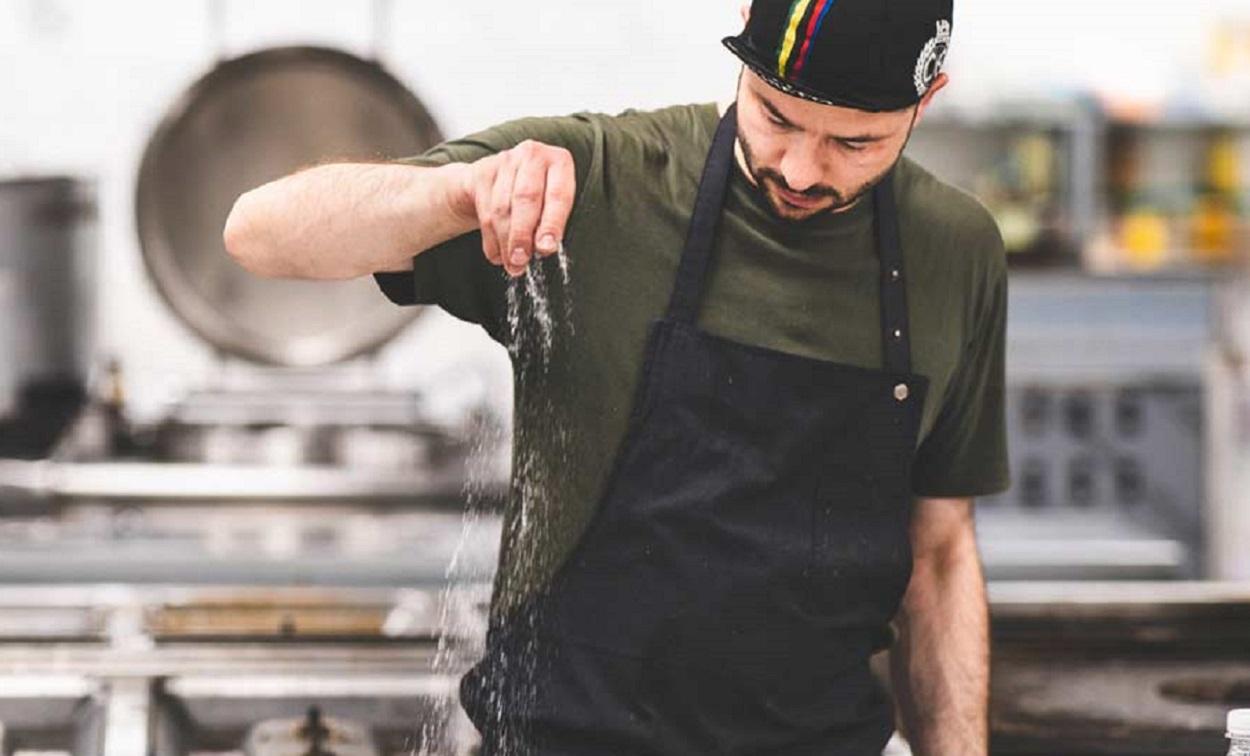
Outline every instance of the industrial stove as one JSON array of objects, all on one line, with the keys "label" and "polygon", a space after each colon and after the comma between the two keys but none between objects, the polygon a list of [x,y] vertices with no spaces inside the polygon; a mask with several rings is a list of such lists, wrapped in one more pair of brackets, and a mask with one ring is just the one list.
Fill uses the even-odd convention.
[{"label": "industrial stove", "polygon": [[466,663],[477,656],[490,586],[462,585],[438,591],[370,589],[120,586],[0,588],[0,752],[8,756],[64,754],[68,756],[227,756],[365,756],[469,754],[478,738],[456,702],[456,682]]}]

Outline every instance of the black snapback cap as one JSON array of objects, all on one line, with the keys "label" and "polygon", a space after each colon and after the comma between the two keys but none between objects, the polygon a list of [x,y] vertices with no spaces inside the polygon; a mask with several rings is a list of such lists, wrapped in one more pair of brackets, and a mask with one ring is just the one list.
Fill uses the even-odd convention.
[{"label": "black snapback cap", "polygon": [[876,112],[896,110],[913,105],[921,99],[944,64],[951,37],[953,0],[753,0],[747,26],[739,35],[723,38],[723,44],[770,84],[783,92],[816,102]]}]

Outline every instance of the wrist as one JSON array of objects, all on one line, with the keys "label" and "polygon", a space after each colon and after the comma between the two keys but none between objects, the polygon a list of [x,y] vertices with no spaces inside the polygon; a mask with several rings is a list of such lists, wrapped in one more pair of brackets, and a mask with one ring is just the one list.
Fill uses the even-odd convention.
[{"label": "wrist", "polygon": [[478,226],[472,193],[466,195],[466,188],[471,186],[471,166],[460,163],[451,163],[441,166],[404,166],[405,171],[394,193],[396,205],[393,209],[399,226],[397,242],[402,249],[402,254],[406,260],[445,241],[475,230]]},{"label": "wrist", "polygon": [[449,217],[452,219],[456,232],[463,233],[479,228],[473,180],[474,174],[474,165],[467,163],[450,163],[437,169],[447,175],[445,198]]}]

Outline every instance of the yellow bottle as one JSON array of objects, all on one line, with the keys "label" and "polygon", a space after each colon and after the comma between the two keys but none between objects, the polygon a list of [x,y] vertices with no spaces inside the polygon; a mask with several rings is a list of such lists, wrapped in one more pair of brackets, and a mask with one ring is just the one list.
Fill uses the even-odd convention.
[{"label": "yellow bottle", "polygon": [[1170,240],[1167,220],[1160,212],[1148,206],[1138,206],[1125,214],[1121,220],[1121,245],[1125,254],[1125,261],[1129,267],[1141,271],[1158,269],[1166,260]]},{"label": "yellow bottle", "polygon": [[1234,239],[1238,218],[1224,197],[1215,193],[1208,193],[1196,199],[1194,212],[1191,217],[1191,246],[1195,261],[1204,264],[1224,264],[1230,262],[1233,255]]},{"label": "yellow bottle", "polygon": [[1207,264],[1224,264],[1232,261],[1238,224],[1236,209],[1236,198],[1241,186],[1240,166],[1237,146],[1231,134],[1225,132],[1216,135],[1208,146],[1201,194],[1196,200],[1190,220],[1190,245],[1196,262]]}]

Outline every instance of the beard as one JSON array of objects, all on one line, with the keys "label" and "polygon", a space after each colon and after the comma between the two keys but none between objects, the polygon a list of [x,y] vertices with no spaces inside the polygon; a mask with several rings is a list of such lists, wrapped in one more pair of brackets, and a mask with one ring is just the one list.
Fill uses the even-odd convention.
[{"label": "beard", "polygon": [[[763,195],[772,214],[781,220],[793,222],[805,220],[823,213],[836,213],[850,207],[882,180],[893,168],[897,160],[870,180],[849,192],[842,192],[833,187],[822,185],[814,186],[802,192],[793,191],[779,172],[759,165],[749,142],[740,132],[738,136],[747,170],[753,179],[759,192]],[[788,204],[780,195],[778,188],[809,199],[828,198],[832,201],[817,208],[803,208]]]},{"label": "beard", "polygon": [[[771,212],[780,220],[793,222],[802,221],[823,213],[836,213],[849,208],[886,177],[894,168],[900,159],[910,137],[915,121],[915,112],[903,147],[888,166],[868,181],[846,193],[830,186],[816,185],[803,192],[793,191],[779,172],[759,165],[748,139],[739,131],[738,136],[747,170],[754,181],[758,190],[764,197]],[[787,203],[780,195],[779,189],[809,199],[828,198],[832,200],[829,204],[814,208],[802,208]]]}]

